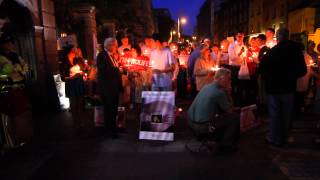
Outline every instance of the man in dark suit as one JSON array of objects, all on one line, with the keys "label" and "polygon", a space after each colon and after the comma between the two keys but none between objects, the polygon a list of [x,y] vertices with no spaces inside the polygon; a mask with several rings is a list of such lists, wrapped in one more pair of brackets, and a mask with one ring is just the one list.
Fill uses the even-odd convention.
[{"label": "man in dark suit", "polygon": [[122,80],[117,60],[115,59],[115,55],[117,52],[117,43],[116,39],[112,38],[107,38],[104,43],[104,47],[102,51],[98,54],[97,59],[97,69],[98,91],[101,97],[103,103],[104,109],[104,118],[105,126],[107,130],[109,135],[114,138],[117,137],[116,119],[118,110],[119,97],[122,90],[123,90],[122,85]]},{"label": "man in dark suit", "polygon": [[277,37],[278,44],[273,47],[262,59],[260,63],[260,68],[262,77],[265,81],[266,88],[266,92],[268,96],[268,100],[270,121],[270,136],[268,136],[266,140],[277,146],[281,146],[287,143],[290,126],[293,112],[294,96],[296,89],[296,83],[298,78],[304,76],[307,71],[303,53],[301,49],[301,45],[295,42],[289,40],[289,32],[286,28],[278,30]]}]

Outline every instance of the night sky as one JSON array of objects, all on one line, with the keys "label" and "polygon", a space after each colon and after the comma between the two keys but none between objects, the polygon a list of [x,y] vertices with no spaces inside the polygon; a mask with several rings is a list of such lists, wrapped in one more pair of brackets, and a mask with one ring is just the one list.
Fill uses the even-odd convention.
[{"label": "night sky", "polygon": [[204,2],[206,0],[153,0],[153,7],[156,8],[168,8],[170,11],[172,17],[177,23],[178,16],[182,17],[182,16],[187,18],[187,24],[181,26],[184,34],[191,35],[193,34],[193,30],[196,25],[196,18],[199,12],[201,6]]}]

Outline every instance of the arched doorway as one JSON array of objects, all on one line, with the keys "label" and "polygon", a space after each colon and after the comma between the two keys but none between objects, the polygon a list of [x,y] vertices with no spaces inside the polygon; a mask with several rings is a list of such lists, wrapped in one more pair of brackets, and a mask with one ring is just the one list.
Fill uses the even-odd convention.
[{"label": "arched doorway", "polygon": [[10,34],[14,37],[15,41],[15,48],[17,52],[24,60],[28,62],[29,67],[30,71],[27,75],[27,81],[37,80],[36,57],[35,53],[34,36],[34,25],[32,12],[26,7],[20,4],[14,0],[2,0],[0,3],[0,33],[5,32]]}]

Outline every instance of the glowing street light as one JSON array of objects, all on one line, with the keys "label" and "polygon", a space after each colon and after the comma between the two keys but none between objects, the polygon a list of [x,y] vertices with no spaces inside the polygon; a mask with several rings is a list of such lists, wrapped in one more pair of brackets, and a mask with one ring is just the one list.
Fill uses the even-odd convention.
[{"label": "glowing street light", "polygon": [[180,22],[181,20],[181,24],[186,24],[187,23],[187,19],[183,17],[184,18],[181,18]]},{"label": "glowing street light", "polygon": [[181,18],[178,17],[178,37],[179,39],[181,35],[180,32],[180,22],[182,24],[186,24],[187,23],[187,19],[183,17]]}]

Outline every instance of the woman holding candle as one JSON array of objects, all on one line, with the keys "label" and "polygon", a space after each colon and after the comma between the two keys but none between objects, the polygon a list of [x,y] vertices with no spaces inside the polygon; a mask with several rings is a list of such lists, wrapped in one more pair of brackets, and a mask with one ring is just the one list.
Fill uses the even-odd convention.
[{"label": "woman holding candle", "polygon": [[70,106],[74,123],[74,125],[76,129],[83,128],[84,126],[84,121],[82,117],[83,103],[83,99],[85,92],[85,88],[83,76],[84,74],[82,70],[83,60],[83,58],[77,56],[78,53],[76,52],[74,48],[69,48],[66,50],[67,54],[66,57],[61,64],[60,70],[61,72],[61,77],[64,82],[65,80],[65,87],[66,97],[68,97],[70,101]]},{"label": "woman holding candle", "polygon": [[196,61],[194,69],[194,75],[196,79],[196,85],[197,91],[199,91],[206,85],[212,82],[214,78],[213,79],[215,71],[211,69],[216,66],[212,58],[210,53],[210,49],[206,46],[201,46],[200,51],[200,56]]}]

